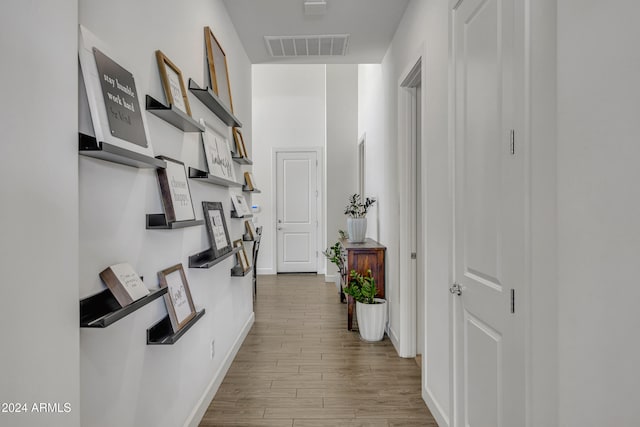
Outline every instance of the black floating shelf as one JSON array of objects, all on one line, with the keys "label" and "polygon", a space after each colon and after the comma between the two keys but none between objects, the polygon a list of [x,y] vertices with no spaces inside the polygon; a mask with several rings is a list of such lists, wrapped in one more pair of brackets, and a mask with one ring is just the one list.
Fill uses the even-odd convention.
[{"label": "black floating shelf", "polygon": [[104,142],[97,141],[96,138],[79,132],[79,155],[92,157],[111,162],[139,168],[166,168],[166,163],[161,160]]},{"label": "black floating shelf", "polygon": [[97,294],[80,300],[80,327],[93,328],[104,328],[112,324],[136,310],[165,294],[168,288],[161,288],[150,292],[150,294],[122,308],[109,289],[107,289]]},{"label": "black floating shelf", "polygon": [[206,250],[191,256],[189,256],[189,268],[197,268],[206,269],[210,268],[226,259],[235,254],[241,249],[239,248],[233,248],[232,251],[217,258],[213,258],[213,253],[210,248]]},{"label": "black floating shelf", "polygon": [[204,127],[187,114],[171,105],[167,106],[150,96],[146,94],[146,110],[177,128],[185,132],[204,132]]},{"label": "black floating shelf", "polygon": [[252,271],[252,267],[251,267],[245,271],[240,265],[235,265],[231,270],[231,276],[234,277],[243,277],[250,273]]},{"label": "black floating shelf", "polygon": [[249,218],[253,217],[253,214],[243,215],[245,216],[239,216],[235,210],[232,210],[231,213],[231,218],[235,218],[239,219],[244,218]]},{"label": "black floating shelf", "polygon": [[229,187],[239,187],[243,185],[241,183],[212,175],[205,171],[200,170],[189,166],[189,178],[200,181],[222,186]]},{"label": "black floating shelf", "polygon": [[246,165],[253,165],[253,164],[252,160],[246,157],[239,157],[232,156],[233,161],[239,164]]},{"label": "black floating shelf", "polygon": [[236,118],[228,107],[224,105],[217,95],[213,93],[213,91],[208,88],[201,88],[190,77],[189,82],[189,90],[219,118],[228,126],[238,127],[242,127],[241,122]]},{"label": "black floating shelf", "polygon": [[205,309],[200,310],[202,311],[197,312],[195,317],[193,318],[177,332],[174,333],[172,328],[170,319],[168,315],[148,329],[147,330],[147,345],[170,345],[174,344],[199,320],[205,315]]},{"label": "black floating shelf", "polygon": [[203,225],[205,220],[191,220],[181,221],[167,222],[165,214],[146,214],[146,229],[176,229]]},{"label": "black floating shelf", "polygon": [[256,188],[252,189],[249,189],[247,185],[243,185],[243,189],[242,190],[243,192],[247,192],[251,193],[260,194],[261,192],[262,191]]}]

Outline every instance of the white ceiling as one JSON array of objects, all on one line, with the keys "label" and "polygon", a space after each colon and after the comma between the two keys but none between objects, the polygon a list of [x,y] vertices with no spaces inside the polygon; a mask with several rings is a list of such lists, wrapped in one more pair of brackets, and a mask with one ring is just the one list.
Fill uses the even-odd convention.
[{"label": "white ceiling", "polygon": [[[304,0],[223,0],[251,62],[255,64],[260,63],[380,63],[395,33],[409,0],[327,0],[327,14],[319,16],[305,16],[304,11]],[[274,58],[269,55],[264,38],[266,36],[323,35],[326,34],[351,34],[346,56],[328,56],[281,58]]]}]

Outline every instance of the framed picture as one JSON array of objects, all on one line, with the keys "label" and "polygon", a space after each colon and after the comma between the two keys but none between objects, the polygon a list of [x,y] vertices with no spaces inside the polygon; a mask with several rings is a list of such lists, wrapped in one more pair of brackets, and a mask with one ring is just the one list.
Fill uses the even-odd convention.
[{"label": "framed picture", "polygon": [[245,272],[251,268],[251,265],[249,259],[247,255],[243,241],[241,239],[234,241],[234,247],[240,248],[240,249],[237,254],[237,257],[240,265]]},{"label": "framed picture", "polygon": [[244,172],[244,176],[247,188],[250,190],[254,190],[255,188],[255,182],[253,176],[251,172]]},{"label": "framed picture", "polygon": [[156,52],[156,57],[159,69],[162,84],[165,94],[167,102],[183,112],[189,116],[191,116],[191,112],[187,94],[181,70],[158,49]]},{"label": "framed picture", "polygon": [[246,220],[245,222],[245,226],[246,232],[249,237],[251,240],[255,240],[257,235],[257,231],[255,227],[255,224],[250,220]]},{"label": "framed picture", "polygon": [[237,216],[242,217],[246,215],[251,215],[251,211],[245,199],[244,195],[238,194],[232,194],[232,202],[234,209],[236,212]]},{"label": "framed picture", "polygon": [[157,156],[157,158],[164,160],[167,165],[166,169],[157,169],[157,174],[160,186],[162,201],[166,217],[168,222],[191,220],[195,220],[195,214],[192,203],[185,166],[182,162],[163,156]]},{"label": "framed picture", "polygon": [[214,92],[229,109],[233,112],[233,108],[226,57],[227,56],[208,25],[204,30],[205,36],[205,41],[211,88]]},{"label": "framed picture", "polygon": [[221,202],[212,202],[202,201],[205,221],[214,258],[217,258],[232,251],[231,241],[229,235],[224,214],[223,207]]},{"label": "framed picture", "polygon": [[208,123],[200,118],[200,123],[206,128],[202,134],[202,138],[205,155],[209,172],[212,175],[234,181],[236,181],[235,171],[230,149],[228,139],[218,132]]},{"label": "framed picture", "polygon": [[247,157],[246,149],[241,131],[238,128],[234,127],[233,130],[233,135],[235,143],[235,152],[238,158],[239,157]]},{"label": "framed picture", "polygon": [[134,75],[123,67],[111,53],[109,46],[84,27],[79,26],[79,59],[80,65],[79,104],[79,128],[94,133],[97,140],[144,155],[153,157],[154,153],[149,139],[144,108],[138,95]]},{"label": "framed picture", "polygon": [[196,311],[182,264],[177,264],[158,273],[161,288],[168,288],[167,292],[164,296],[165,302],[171,323],[173,331],[176,332],[182,328],[196,315]]}]

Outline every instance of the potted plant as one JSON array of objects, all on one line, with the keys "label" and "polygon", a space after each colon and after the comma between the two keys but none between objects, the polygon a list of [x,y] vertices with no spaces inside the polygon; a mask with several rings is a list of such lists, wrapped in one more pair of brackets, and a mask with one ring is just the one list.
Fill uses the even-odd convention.
[{"label": "potted plant", "polygon": [[384,335],[387,318],[387,313],[386,300],[375,297],[377,290],[373,276],[369,268],[366,277],[355,270],[351,270],[350,275],[350,281],[348,286],[344,288],[344,293],[353,297],[356,302],[356,316],[361,338],[366,341],[381,341]]},{"label": "potted plant", "polygon": [[366,233],[367,224],[366,215],[369,209],[376,201],[376,199],[367,197],[362,202],[360,194],[353,194],[350,198],[348,204],[345,209],[345,215],[348,215],[347,222],[349,241],[353,243],[357,243],[364,242]]},{"label": "potted plant", "polygon": [[323,251],[323,255],[332,263],[336,265],[339,274],[338,279],[336,282],[336,286],[340,292],[342,301],[343,297],[341,289],[342,287],[342,283],[346,282],[347,271],[346,270],[346,254],[340,242],[336,242],[333,246],[331,246]]}]

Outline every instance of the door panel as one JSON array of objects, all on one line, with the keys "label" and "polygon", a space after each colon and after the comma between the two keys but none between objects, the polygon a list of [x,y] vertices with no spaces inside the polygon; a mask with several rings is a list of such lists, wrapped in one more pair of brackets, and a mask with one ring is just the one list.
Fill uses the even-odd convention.
[{"label": "door panel", "polygon": [[524,215],[525,193],[522,154],[512,155],[510,148],[510,130],[516,128],[515,120],[517,107],[513,84],[515,74],[521,72],[514,62],[514,5],[517,0],[462,0],[453,11],[455,94],[454,277],[462,287],[462,293],[454,302],[454,343],[456,390],[455,426],[484,427],[524,426],[524,330],[519,313],[510,313],[511,290],[521,290],[524,282]]},{"label": "door panel", "polygon": [[317,190],[317,155],[315,151],[294,151],[290,152],[280,151],[276,153],[277,207],[277,272],[317,272],[317,267]]}]

